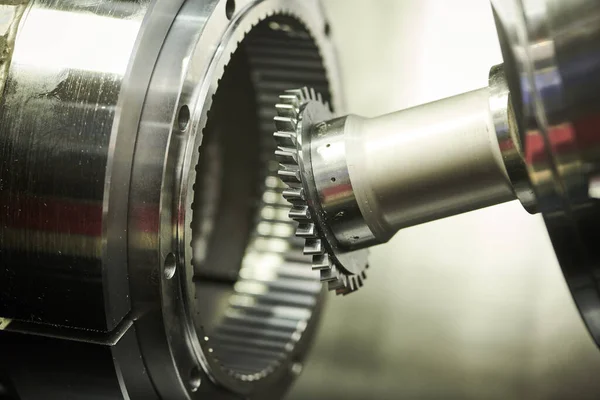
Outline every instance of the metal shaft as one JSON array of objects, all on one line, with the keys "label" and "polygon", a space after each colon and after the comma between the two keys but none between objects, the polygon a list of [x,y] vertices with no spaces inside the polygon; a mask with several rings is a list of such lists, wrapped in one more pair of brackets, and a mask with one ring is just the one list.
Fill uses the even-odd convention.
[{"label": "metal shaft", "polygon": [[502,160],[489,110],[489,96],[487,88],[373,119],[349,118],[347,132],[348,163],[350,176],[359,205],[376,237],[386,238],[403,228],[512,200],[515,196]]},{"label": "metal shaft", "polygon": [[[320,198],[325,212],[339,216],[332,219],[332,227],[338,241],[348,248],[360,248],[387,241],[400,229],[516,199],[500,150],[490,107],[490,88],[475,91],[383,116],[369,119],[352,115],[326,123],[325,127],[317,127],[316,131],[329,131],[330,135],[316,132],[313,141],[313,162],[334,167],[315,169],[314,179],[321,194]],[[327,193],[346,193],[346,196],[337,196],[334,201],[328,201]],[[355,220],[357,208],[362,216],[362,227]],[[340,157],[345,157],[346,172],[340,165]],[[328,148],[343,148],[344,151],[324,151]],[[354,210],[354,212],[340,214],[340,210]]]}]

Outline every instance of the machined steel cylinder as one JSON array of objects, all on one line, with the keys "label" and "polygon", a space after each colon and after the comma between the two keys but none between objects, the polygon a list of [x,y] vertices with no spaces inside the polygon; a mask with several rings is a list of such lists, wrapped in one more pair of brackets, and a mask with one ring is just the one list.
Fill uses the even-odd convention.
[{"label": "machined steel cylinder", "polygon": [[515,198],[499,149],[489,109],[489,92],[487,88],[373,119],[363,119],[351,116],[347,121],[348,169],[358,203],[369,226],[376,237],[385,240],[399,229],[508,201]]},{"label": "machined steel cylinder", "polygon": [[[349,248],[360,248],[387,241],[400,229],[509,201],[517,198],[505,162],[506,155],[499,146],[499,131],[509,137],[510,100],[494,86],[375,118],[364,118],[353,115],[326,122],[315,127],[311,144],[314,180],[319,192],[321,204],[331,220],[330,224],[339,243]],[[493,76],[502,75],[501,67]]]}]

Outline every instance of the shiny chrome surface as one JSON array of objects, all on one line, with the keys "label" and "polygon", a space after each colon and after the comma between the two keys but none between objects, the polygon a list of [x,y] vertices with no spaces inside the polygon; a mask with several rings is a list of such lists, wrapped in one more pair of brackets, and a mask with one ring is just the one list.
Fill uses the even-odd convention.
[{"label": "shiny chrome surface", "polygon": [[[130,310],[127,280],[126,244],[122,237],[127,228],[125,218],[130,162],[126,154],[131,153],[135,136],[129,128],[136,125],[145,90],[134,83],[149,77],[153,58],[160,48],[160,40],[152,47],[146,28],[152,24],[152,4],[146,1],[104,2],[101,7],[91,7],[86,3],[35,1],[30,6],[20,25],[1,106],[0,179],[2,183],[0,225],[0,244],[3,266],[0,270],[0,315],[20,321],[86,329],[106,332],[114,329]],[[142,64],[133,62],[138,54],[149,58]],[[154,37],[165,30],[152,25]],[[141,42],[148,43],[148,48],[140,48]]]},{"label": "shiny chrome surface", "polygon": [[[323,211],[328,217],[326,221],[339,246],[346,249],[351,249],[359,247],[364,248],[378,243],[369,228],[363,222],[361,211],[354,192],[347,163],[346,132],[346,118],[341,118],[321,122],[314,126],[312,138],[310,144],[312,171],[314,179],[314,184]],[[349,267],[350,271],[357,269]]]},{"label": "shiny chrome surface", "polygon": [[[316,125],[311,152],[312,156],[311,169],[319,205],[331,214],[325,223],[335,236],[330,241],[348,249],[358,249],[386,242],[400,229],[513,200],[515,195],[505,164],[509,159],[501,152],[499,142],[507,139],[498,136],[496,129],[500,129],[500,135],[510,135],[509,120],[510,116],[508,96],[504,79],[493,71],[492,86],[435,102],[382,116],[368,119],[353,115]],[[515,167],[511,164],[511,174]]]},{"label": "shiny chrome surface", "polygon": [[499,150],[489,110],[489,89],[485,88],[480,90],[380,117],[371,119],[348,118],[348,163],[352,182],[363,215],[374,234],[381,242],[385,242],[400,229],[515,199]]},{"label": "shiny chrome surface", "polygon": [[545,220],[569,287],[594,339],[600,344],[600,293],[598,286],[600,255],[597,244],[600,206],[590,191],[600,166],[600,55],[600,3],[592,0],[563,1],[549,0],[525,0],[521,1],[493,1],[495,13],[512,92],[521,99],[519,121],[523,134],[524,153],[528,171],[537,199],[539,210],[544,214]]},{"label": "shiny chrome surface", "polygon": [[537,209],[536,200],[527,169],[523,151],[523,145],[521,141],[521,133],[516,119],[514,107],[503,65],[498,65],[491,68],[489,79],[490,96],[489,103],[490,110],[502,158],[515,194],[527,211],[534,214]]},{"label": "shiny chrome surface", "polygon": [[0,2],[0,36],[1,40],[0,47],[0,93],[3,92],[14,49],[15,41],[19,24],[23,15],[25,12],[30,0],[4,0]]}]

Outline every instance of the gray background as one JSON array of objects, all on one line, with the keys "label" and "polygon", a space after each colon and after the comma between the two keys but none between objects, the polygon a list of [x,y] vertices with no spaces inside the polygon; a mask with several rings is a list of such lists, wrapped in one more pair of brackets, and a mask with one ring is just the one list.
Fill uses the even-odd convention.
[{"label": "gray background", "polygon": [[[514,202],[401,231],[389,244],[373,250],[368,284],[365,290],[346,298],[331,296],[318,340],[302,376],[288,398],[294,400],[319,399],[585,399],[600,398],[600,354],[585,331],[563,280],[541,217],[528,215],[518,203]],[[502,61],[488,0],[324,0],[339,50],[350,113],[373,116],[435,100],[487,85],[488,68]]]}]

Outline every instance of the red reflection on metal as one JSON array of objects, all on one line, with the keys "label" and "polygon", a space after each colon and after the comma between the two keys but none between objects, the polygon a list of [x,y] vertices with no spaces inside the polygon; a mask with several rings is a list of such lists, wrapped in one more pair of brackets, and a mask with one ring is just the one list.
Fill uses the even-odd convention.
[{"label": "red reflection on metal", "polygon": [[80,201],[27,196],[4,196],[0,197],[1,218],[0,222],[4,228],[41,231],[92,236],[100,236],[102,231],[102,205]]}]

